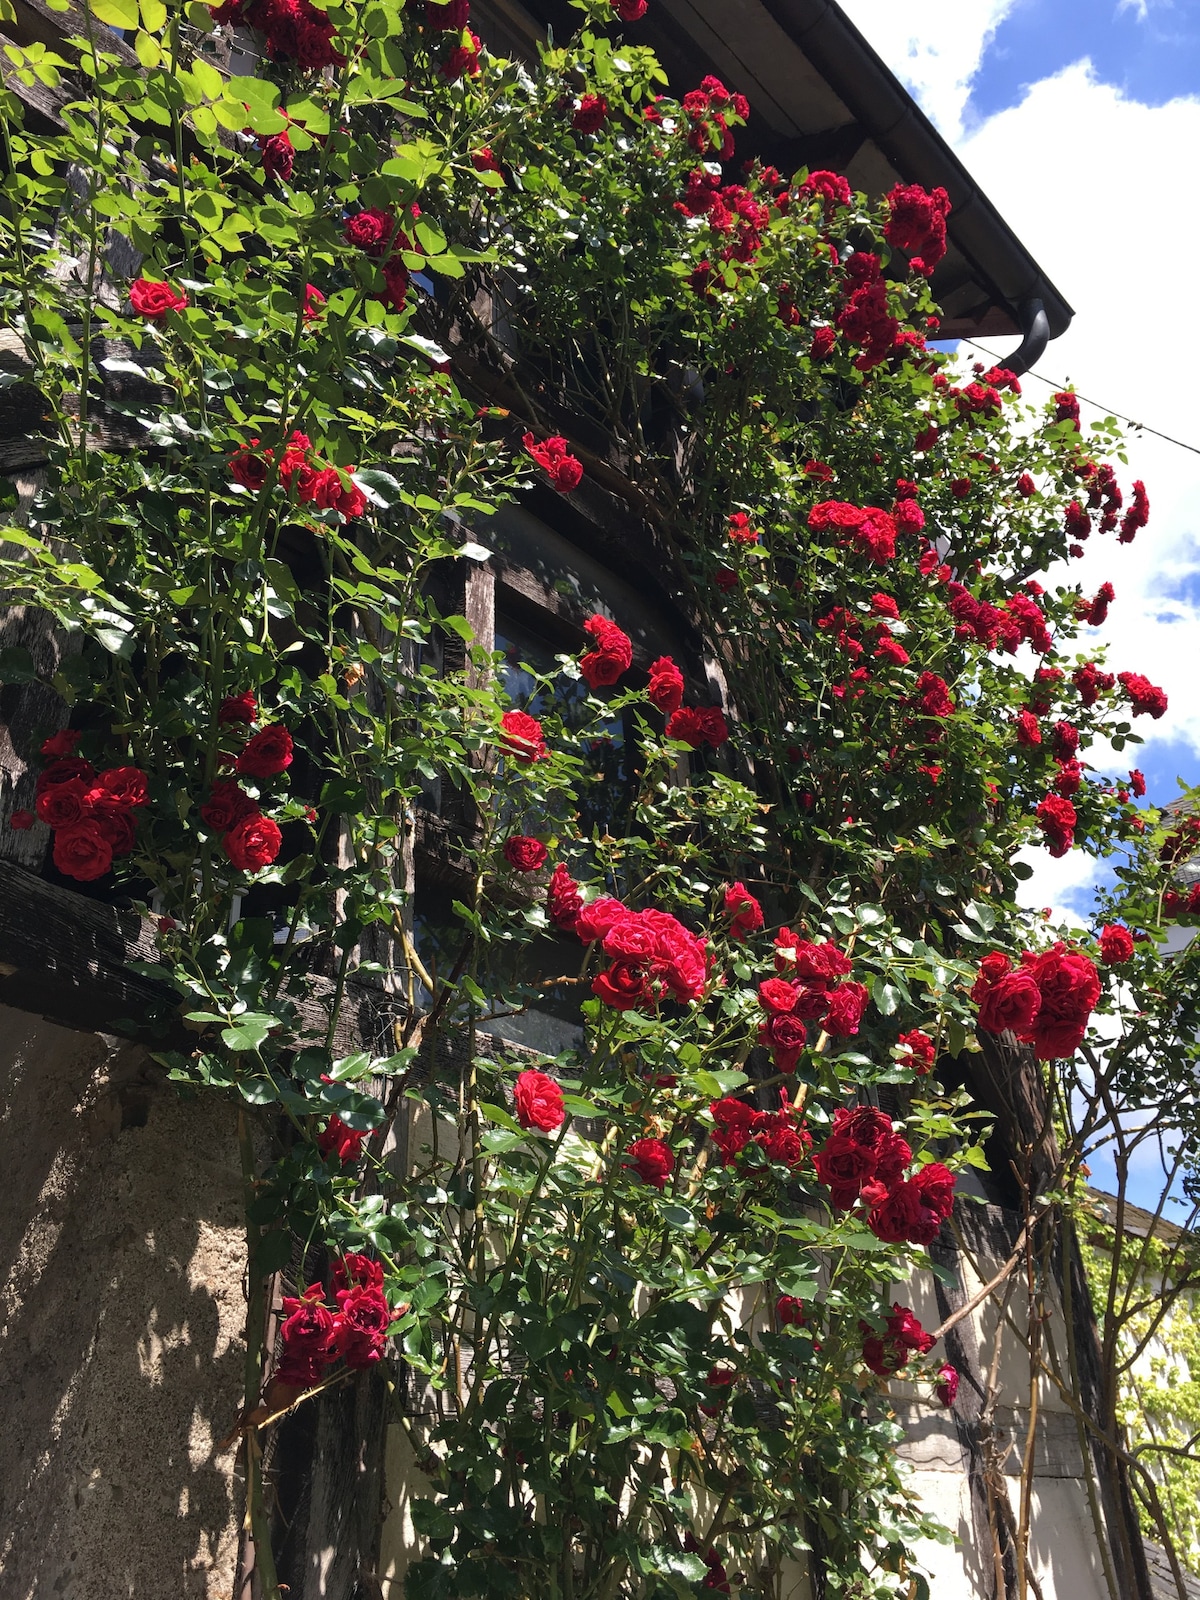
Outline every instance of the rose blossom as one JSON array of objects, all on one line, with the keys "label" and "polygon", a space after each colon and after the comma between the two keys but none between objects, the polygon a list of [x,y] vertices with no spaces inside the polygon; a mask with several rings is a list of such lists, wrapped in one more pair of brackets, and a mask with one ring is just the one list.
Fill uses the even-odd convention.
[{"label": "rose blossom", "polygon": [[256,805],[235,780],[226,779],[215,782],[210,797],[200,808],[200,816],[206,825],[220,832],[227,832],[246,816],[257,811]]},{"label": "rose blossom", "polygon": [[324,1159],[335,1153],[341,1165],[352,1164],[360,1159],[362,1143],[367,1136],[366,1131],[351,1130],[335,1113],[330,1118],[326,1128],[317,1138],[317,1148]]},{"label": "rose blossom", "polygon": [[865,1336],[862,1351],[863,1360],[871,1371],[882,1377],[888,1377],[906,1365],[912,1353],[926,1354],[936,1341],[932,1335],[927,1333],[909,1308],[893,1303],[892,1311],[887,1320],[885,1334],[877,1335],[868,1323],[860,1321],[859,1329]]},{"label": "rose blossom", "polygon": [[566,439],[560,436],[551,436],[540,444],[536,442],[532,433],[525,433],[522,438],[522,443],[526,451],[546,473],[556,491],[562,494],[570,493],[578,487],[583,477],[582,463],[568,451]]},{"label": "rose blossom", "polygon": [[925,1075],[931,1070],[936,1058],[935,1042],[919,1028],[900,1034],[897,1043],[907,1054],[899,1058],[899,1064],[908,1066],[918,1075]]},{"label": "rose blossom", "polygon": [[79,730],[64,728],[47,738],[40,747],[40,753],[45,757],[52,759],[59,759],[72,756],[74,750],[82,735]]},{"label": "rose blossom", "polygon": [[631,1143],[626,1150],[625,1165],[634,1167],[643,1182],[660,1190],[664,1189],[674,1165],[674,1154],[664,1142],[656,1138],[644,1138]]},{"label": "rose blossom", "polygon": [[730,920],[729,936],[740,940],[765,926],[761,905],[740,880],[725,888],[723,896],[723,912]]},{"label": "rose blossom", "polygon": [[656,659],[650,666],[647,696],[657,709],[668,716],[678,710],[682,703],[684,691],[684,681],[682,673],[671,657],[666,656]]},{"label": "rose blossom", "polygon": [[516,835],[508,837],[503,846],[503,854],[506,860],[516,871],[526,873],[539,870],[544,864],[547,858],[547,847],[537,839],[527,836]]},{"label": "rose blossom", "polygon": [[935,1386],[935,1394],[942,1405],[948,1408],[952,1406],[957,1395],[959,1384],[959,1374],[957,1370],[952,1364],[946,1363],[939,1368],[938,1375],[938,1380]]},{"label": "rose blossom", "polygon": [[95,881],[110,870],[113,857],[112,848],[96,818],[86,817],[54,832],[53,853],[54,864],[59,871],[80,881]]},{"label": "rose blossom", "polygon": [[277,858],[282,842],[281,830],[272,819],[263,816],[256,810],[240,819],[223,837],[222,846],[232,865],[240,871],[255,873],[263,869]]},{"label": "rose blossom", "polygon": [[804,1302],[797,1297],[784,1294],[777,1297],[775,1311],[777,1326],[806,1326],[807,1319],[804,1313]]},{"label": "rose blossom", "polygon": [[630,639],[615,623],[595,613],[584,623],[584,631],[591,634],[597,645],[580,659],[580,671],[591,689],[615,685],[632,663],[632,644]]},{"label": "rose blossom", "polygon": [[1108,924],[1103,927],[1099,940],[1101,958],[1106,965],[1116,965],[1125,963],[1132,957],[1134,949],[1133,936],[1127,928],[1120,924]]},{"label": "rose blossom", "polygon": [[1091,1013],[1101,993],[1101,984],[1096,967],[1088,957],[1059,942],[1039,956],[1027,951],[1022,958],[1024,968],[1037,984],[1041,1004],[1026,1037],[1038,1058],[1044,1061],[1072,1056],[1083,1040]]},{"label": "rose blossom", "polygon": [[534,1128],[550,1133],[561,1125],[565,1116],[564,1098],[561,1089],[553,1079],[537,1070],[529,1069],[519,1075],[514,1085],[513,1096],[518,1120],[523,1128]]},{"label": "rose blossom", "polygon": [[217,720],[220,725],[237,724],[252,724],[257,714],[257,700],[253,690],[245,690],[238,694],[229,696],[223,699],[217,711]]},{"label": "rose blossom", "polygon": [[583,903],[579,884],[572,879],[566,867],[560,862],[555,868],[548,886],[546,906],[548,919],[554,927],[566,932],[574,932]]},{"label": "rose blossom", "polygon": [[170,312],[180,312],[189,304],[186,294],[173,289],[169,283],[143,278],[138,279],[131,285],[129,296],[131,306],[134,311],[151,321],[159,321]]},{"label": "rose blossom", "polygon": [[282,1302],[285,1318],[280,1330],[283,1354],[275,1375],[279,1382],[291,1388],[304,1389],[319,1383],[323,1368],[333,1360],[334,1316],[324,1302],[322,1286],[317,1283],[309,1286],[301,1297],[285,1296]]},{"label": "rose blossom", "polygon": [[281,773],[293,762],[293,739],[287,728],[281,724],[272,724],[262,729],[249,740],[237,760],[236,769],[240,774],[257,779],[264,779]]},{"label": "rose blossom", "polygon": [[716,749],[728,739],[728,730],[722,710],[717,707],[690,707],[682,706],[671,715],[665,730],[666,737],[687,743],[695,750],[705,743]]},{"label": "rose blossom", "polygon": [[1009,1030],[1021,1036],[1031,1027],[1041,1002],[1040,992],[1032,976],[1022,968],[1014,972],[1009,957],[1001,952],[993,952],[983,959],[970,997],[979,1007],[978,1026],[988,1033],[999,1033]]},{"label": "rose blossom", "polygon": [[501,719],[501,744],[505,754],[525,764],[549,758],[549,751],[543,737],[541,723],[530,714],[517,710],[511,710],[504,713]]},{"label": "rose blossom", "polygon": [[335,1329],[335,1348],[351,1369],[362,1370],[380,1361],[392,1317],[391,1311],[379,1287],[357,1285],[337,1293],[339,1308]]}]

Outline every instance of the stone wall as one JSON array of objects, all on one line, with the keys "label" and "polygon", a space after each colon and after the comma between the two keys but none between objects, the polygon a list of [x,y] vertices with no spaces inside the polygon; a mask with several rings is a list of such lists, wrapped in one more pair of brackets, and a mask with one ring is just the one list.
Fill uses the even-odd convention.
[{"label": "stone wall", "polygon": [[233,1111],[210,1098],[183,1100],[142,1050],[105,1038],[72,1032],[0,1007],[0,1267],[4,1280],[0,1362],[0,1593],[8,1600],[229,1600],[235,1587],[241,1498],[233,1450],[219,1448],[238,1416],[242,1393],[245,1318],[241,1184]]}]

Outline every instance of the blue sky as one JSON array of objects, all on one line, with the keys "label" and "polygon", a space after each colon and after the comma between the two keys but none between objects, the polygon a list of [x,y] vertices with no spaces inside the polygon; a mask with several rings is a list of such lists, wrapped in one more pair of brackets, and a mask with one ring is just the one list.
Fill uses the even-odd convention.
[{"label": "blue sky", "polygon": [[1063,69],[1087,52],[1097,78],[1120,89],[1127,96],[1149,106],[1161,106],[1173,98],[1197,93],[1200,84],[1200,7],[1195,0],[1148,0],[1144,7],[1107,0],[1018,0],[986,45],[965,106],[964,121],[968,127],[1020,101],[1026,87]]}]

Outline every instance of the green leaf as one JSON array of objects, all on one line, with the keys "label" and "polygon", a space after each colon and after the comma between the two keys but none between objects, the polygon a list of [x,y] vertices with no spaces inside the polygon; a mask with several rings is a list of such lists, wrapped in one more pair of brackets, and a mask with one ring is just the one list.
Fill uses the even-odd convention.
[{"label": "green leaf", "polygon": [[479,1111],[487,1120],[524,1138],[525,1132],[508,1111],[501,1107],[488,1103],[480,1102],[478,1106]]},{"label": "green leaf", "polygon": [[106,25],[124,30],[133,30],[137,28],[139,19],[137,0],[89,0],[89,9],[98,20]]},{"label": "green leaf", "polygon": [[281,1025],[277,1017],[256,1013],[246,1013],[239,1017],[235,1025],[225,1029],[221,1036],[222,1043],[229,1049],[234,1051],[257,1050],[267,1039],[272,1029]]}]

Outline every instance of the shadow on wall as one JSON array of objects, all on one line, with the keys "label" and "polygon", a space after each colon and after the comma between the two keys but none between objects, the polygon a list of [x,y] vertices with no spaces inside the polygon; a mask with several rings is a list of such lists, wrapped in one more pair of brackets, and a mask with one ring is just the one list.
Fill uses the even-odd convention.
[{"label": "shadow on wall", "polygon": [[180,1098],[142,1051],[100,1037],[77,1034],[0,1007],[0,1165],[5,1191],[0,1214],[0,1260],[4,1299],[0,1324],[0,1592],[9,1600],[158,1600],[227,1600],[233,1589],[239,1518],[234,1453],[216,1450],[238,1416],[243,1378],[244,1298],[240,1174],[232,1108]]}]

